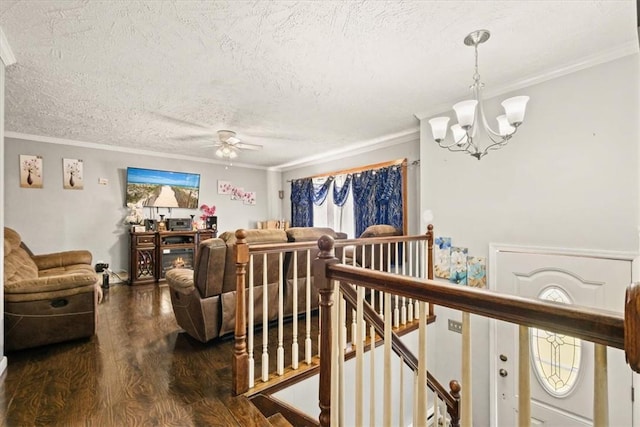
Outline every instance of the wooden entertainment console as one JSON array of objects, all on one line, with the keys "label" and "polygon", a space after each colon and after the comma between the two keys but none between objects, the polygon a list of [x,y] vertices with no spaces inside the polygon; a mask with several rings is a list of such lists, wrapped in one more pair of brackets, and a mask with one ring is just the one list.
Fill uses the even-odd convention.
[{"label": "wooden entertainment console", "polygon": [[174,268],[193,268],[193,263],[196,258],[198,246],[201,241],[218,236],[215,230],[204,229],[195,231],[166,231],[130,232],[130,256],[129,285],[156,283],[163,280],[167,271]]}]

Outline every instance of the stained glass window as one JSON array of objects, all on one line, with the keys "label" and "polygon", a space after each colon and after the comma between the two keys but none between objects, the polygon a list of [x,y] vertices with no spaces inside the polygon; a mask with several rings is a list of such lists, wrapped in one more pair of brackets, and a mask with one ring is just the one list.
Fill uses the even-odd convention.
[{"label": "stained glass window", "polygon": [[[553,396],[562,397],[571,393],[577,381],[581,363],[581,339],[534,328],[530,328],[531,349],[534,371],[541,385]],[[556,286],[551,286],[542,291],[538,298],[571,305],[570,297],[564,290]]]}]

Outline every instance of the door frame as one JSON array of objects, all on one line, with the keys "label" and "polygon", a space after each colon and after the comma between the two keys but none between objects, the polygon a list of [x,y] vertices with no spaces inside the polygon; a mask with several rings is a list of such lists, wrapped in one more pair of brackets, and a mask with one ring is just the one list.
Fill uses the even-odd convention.
[{"label": "door frame", "polygon": [[[640,281],[640,254],[632,252],[585,249],[573,249],[553,247],[533,246],[497,243],[489,243],[489,267],[487,272],[489,285],[488,289],[495,290],[497,285],[495,272],[497,271],[497,253],[506,252],[541,255],[559,255],[590,258],[598,258],[625,261],[629,261],[631,265],[631,282]],[[497,321],[492,319],[489,326],[490,388],[490,395],[489,410],[491,427],[499,427],[497,423],[498,402],[496,374],[497,370]],[[640,420],[640,374],[633,373],[632,383],[636,389],[635,398],[632,404],[632,421],[635,426]]]}]

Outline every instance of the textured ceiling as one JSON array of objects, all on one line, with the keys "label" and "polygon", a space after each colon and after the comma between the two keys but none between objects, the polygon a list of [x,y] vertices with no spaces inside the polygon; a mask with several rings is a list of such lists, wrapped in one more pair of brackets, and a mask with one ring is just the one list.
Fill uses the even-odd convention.
[{"label": "textured ceiling", "polygon": [[[262,152],[243,152],[237,162],[262,166],[276,166],[356,144],[417,129],[416,113],[442,111],[437,109],[466,97],[473,72],[473,50],[461,43],[465,35],[482,27],[492,31],[491,40],[480,47],[480,72],[488,90],[496,90],[602,56],[638,48],[634,1],[506,1],[502,2],[412,1],[249,1],[5,1],[0,1],[0,24],[18,61],[6,73],[6,131],[214,159],[211,147],[216,129],[233,129],[242,141],[265,146]],[[208,138],[190,138],[205,134]]]}]

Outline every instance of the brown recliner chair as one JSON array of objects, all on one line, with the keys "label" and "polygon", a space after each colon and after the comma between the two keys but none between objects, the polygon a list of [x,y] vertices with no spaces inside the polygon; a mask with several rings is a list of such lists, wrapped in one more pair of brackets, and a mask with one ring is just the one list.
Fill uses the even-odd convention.
[{"label": "brown recliner chair", "polygon": [[92,254],[85,250],[68,251],[42,255],[33,255],[15,230],[4,227],[4,266],[5,350],[15,350],[62,342],[94,335],[96,330],[96,307],[101,293],[98,277],[92,267]]},{"label": "brown recliner chair", "polygon": [[206,342],[218,336],[221,322],[221,307],[220,300],[224,275],[227,246],[221,238],[212,238],[200,243],[193,270],[176,268],[167,272],[166,278],[171,290],[171,300],[177,323],[191,336],[202,342]]}]

